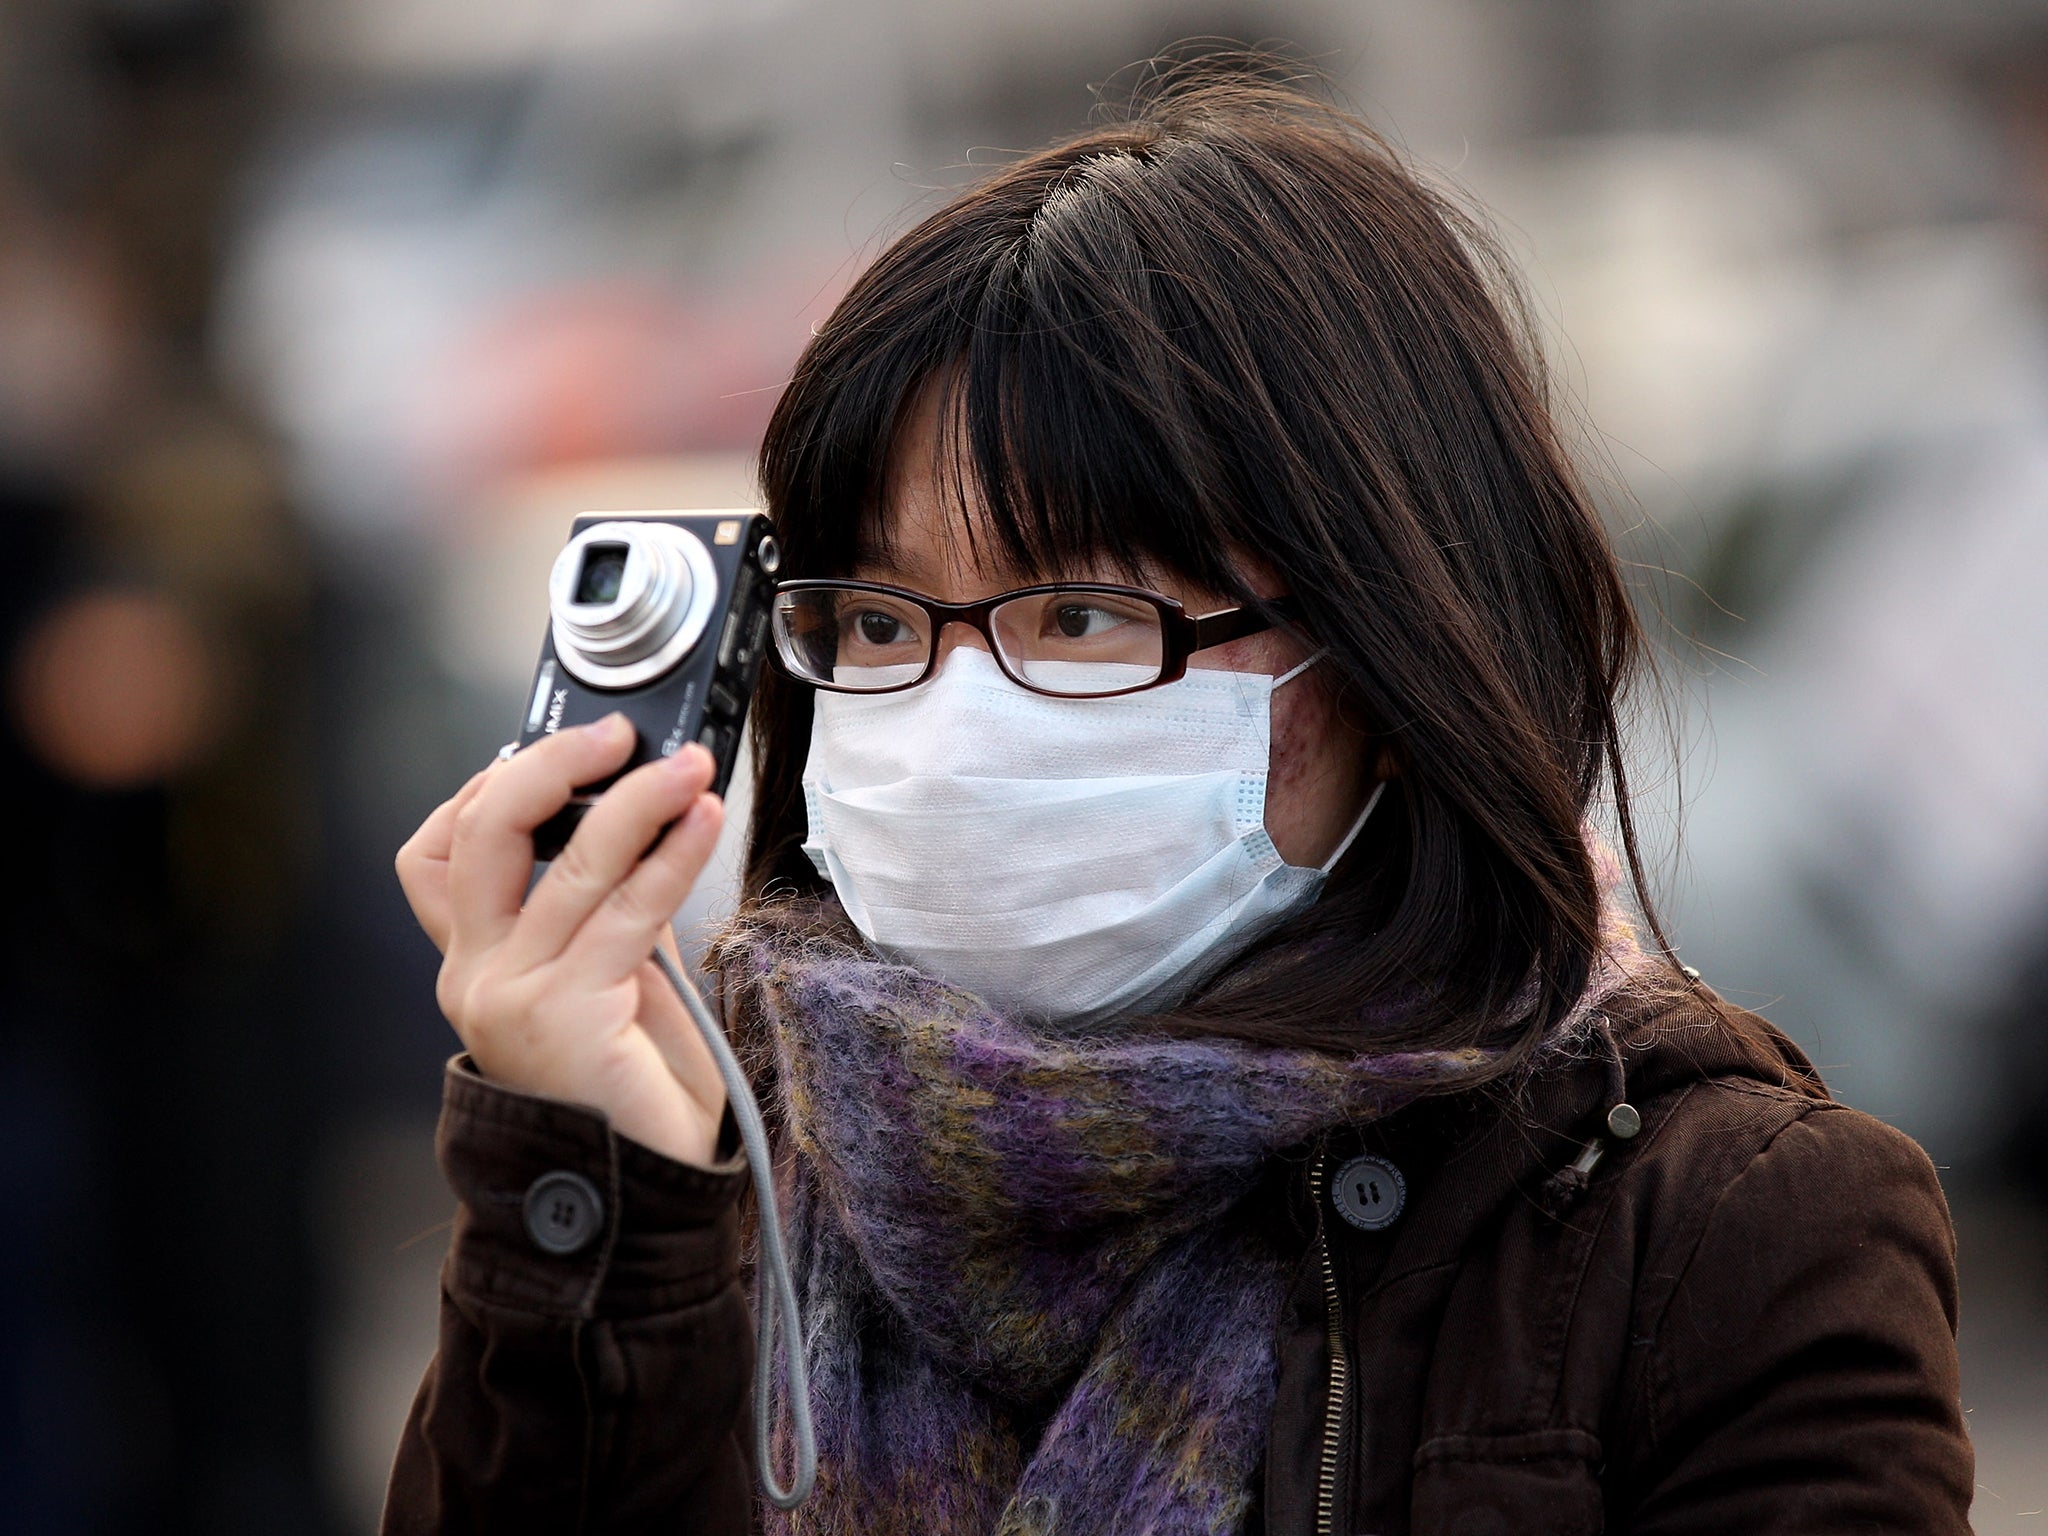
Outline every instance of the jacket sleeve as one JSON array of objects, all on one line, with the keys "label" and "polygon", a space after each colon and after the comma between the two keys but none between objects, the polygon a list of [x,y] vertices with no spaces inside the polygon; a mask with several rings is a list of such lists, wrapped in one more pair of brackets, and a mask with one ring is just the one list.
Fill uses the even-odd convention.
[{"label": "jacket sleeve", "polygon": [[383,1513],[383,1536],[606,1532],[741,1536],[750,1526],[751,1324],[739,1274],[737,1205],[747,1177],[740,1159],[706,1171],[672,1161],[614,1133],[600,1112],[492,1085],[459,1056],[448,1068],[436,1150],[460,1203],[442,1276],[439,1342],[402,1434]]},{"label": "jacket sleeve", "polygon": [[1655,1333],[1645,1377],[1646,1409],[1655,1448],[1646,1487],[1625,1528],[1642,1536],[1887,1531],[1966,1536],[1975,1468],[1960,1409],[1956,1346],[1957,1296],[1953,1228],[1933,1167],[1917,1143],[1866,1114],[1823,1104],[1785,1126],[1720,1192]]}]

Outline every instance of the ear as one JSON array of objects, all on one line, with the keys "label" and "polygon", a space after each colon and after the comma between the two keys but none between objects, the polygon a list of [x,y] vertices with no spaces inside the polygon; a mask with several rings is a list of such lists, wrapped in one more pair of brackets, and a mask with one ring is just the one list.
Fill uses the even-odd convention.
[{"label": "ear", "polygon": [[1374,781],[1397,779],[1403,775],[1408,765],[1408,752],[1404,744],[1381,728],[1377,720],[1358,698],[1354,688],[1340,685],[1335,694],[1335,709],[1339,725],[1363,739],[1368,753],[1369,776]]}]

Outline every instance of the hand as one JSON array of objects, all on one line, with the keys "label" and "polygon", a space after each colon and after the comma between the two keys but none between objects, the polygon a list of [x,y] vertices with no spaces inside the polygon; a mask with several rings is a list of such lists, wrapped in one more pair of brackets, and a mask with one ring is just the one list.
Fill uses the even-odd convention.
[{"label": "hand", "polygon": [[626,774],[590,807],[564,850],[521,904],[533,869],[532,831],[566,804],[575,788],[614,772],[631,756],[632,726],[617,715],[551,736],[478,774],[431,814],[396,857],[398,876],[418,921],[443,954],[436,999],[481,1071],[507,1086],[596,1107],[619,1132],[672,1158],[709,1165],[726,1098],[714,1064],[687,1014],[650,957],[658,943],[675,955],[669,924],[712,854],[723,822],[723,803],[707,789],[715,769],[710,754],[696,744]]}]

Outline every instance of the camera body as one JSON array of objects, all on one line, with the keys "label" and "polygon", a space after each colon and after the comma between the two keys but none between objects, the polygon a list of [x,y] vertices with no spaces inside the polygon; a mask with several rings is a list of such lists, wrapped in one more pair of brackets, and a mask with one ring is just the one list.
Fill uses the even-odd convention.
[{"label": "camera body", "polygon": [[[577,518],[550,576],[550,618],[516,749],[565,728],[622,711],[636,728],[636,744],[621,774],[697,740],[709,750],[717,765],[711,788],[723,795],[735,764],[745,714],[769,641],[769,615],[780,554],[767,518],[752,509],[594,514]],[[618,775],[578,789],[567,808],[535,831],[536,856],[545,861],[559,853],[588,807]]]}]

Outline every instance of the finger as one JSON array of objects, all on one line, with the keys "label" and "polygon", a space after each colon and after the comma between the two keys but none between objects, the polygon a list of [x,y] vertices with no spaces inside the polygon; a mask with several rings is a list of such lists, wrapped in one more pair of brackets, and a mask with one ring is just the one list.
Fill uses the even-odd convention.
[{"label": "finger", "polygon": [[401,880],[406,879],[407,868],[432,863],[446,863],[457,815],[473,799],[496,762],[467,779],[454,795],[437,806],[398,850],[397,861]]},{"label": "finger", "polygon": [[501,763],[495,758],[492,763],[471,776],[449,799],[441,803],[416,830],[401,851],[411,851],[424,858],[445,860],[452,840],[456,816],[476,795],[491,772]]},{"label": "finger", "polygon": [[445,948],[448,924],[446,864],[456,816],[478,791],[492,767],[487,767],[471,777],[454,795],[439,805],[399,849],[394,862],[400,885],[418,922],[437,946]]},{"label": "finger", "polygon": [[550,960],[561,952],[587,917],[630,875],[670,823],[683,815],[710,783],[716,765],[707,750],[693,743],[674,756],[641,766],[612,785],[586,813],[568,843],[525,899],[524,911],[506,943],[507,961],[523,968]]},{"label": "finger", "polygon": [[630,976],[651,955],[659,937],[692,888],[712,854],[723,824],[723,804],[716,795],[701,794],[686,813],[626,879],[616,884],[574,934],[562,959],[590,984],[604,986]]},{"label": "finger", "polygon": [[631,723],[615,713],[593,724],[561,731],[525,749],[488,774],[475,796],[456,814],[448,863],[448,890],[452,934],[466,945],[484,947],[499,943],[516,921],[534,862],[531,835],[538,826],[565,806],[576,789],[618,769],[629,758],[635,738]]}]

